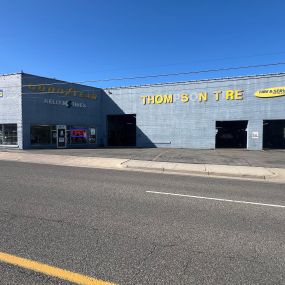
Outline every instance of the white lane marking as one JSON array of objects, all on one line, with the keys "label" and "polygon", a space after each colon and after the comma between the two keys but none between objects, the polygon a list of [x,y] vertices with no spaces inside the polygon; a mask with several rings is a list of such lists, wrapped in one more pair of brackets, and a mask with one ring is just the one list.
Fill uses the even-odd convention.
[{"label": "white lane marking", "polygon": [[254,205],[258,205],[263,206],[281,208],[285,208],[285,205],[271,204],[262,203],[245,201],[234,200],[218,198],[207,197],[190,195],[173,193],[162,192],[152,191],[145,191],[148,193],[165,195],[176,196],[192,198],[197,199],[201,199],[219,201],[224,202],[237,203]]}]

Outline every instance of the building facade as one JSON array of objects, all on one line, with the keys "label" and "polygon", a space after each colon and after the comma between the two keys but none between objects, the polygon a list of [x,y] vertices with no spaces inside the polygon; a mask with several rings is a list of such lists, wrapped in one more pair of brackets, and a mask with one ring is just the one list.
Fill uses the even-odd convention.
[{"label": "building facade", "polygon": [[[266,148],[285,148],[285,74],[270,74],[265,75],[195,81],[109,89],[105,90],[112,104],[105,104],[104,110],[107,120],[103,120],[104,128],[108,130],[108,115],[120,112],[127,114],[134,114],[136,118],[136,146],[141,147],[151,146],[158,147],[190,148],[199,149],[213,149],[217,147],[231,147],[246,148],[250,150],[260,150]],[[113,111],[112,105],[117,106]]]},{"label": "building facade", "polygon": [[98,147],[98,142],[97,131],[101,126],[101,101],[103,90],[95,88],[32,75],[23,73],[18,74],[4,75],[0,77],[0,127],[0,145],[7,147],[32,148],[89,147]]},{"label": "building facade", "polygon": [[221,147],[242,148],[253,150],[260,150],[268,148],[285,148],[285,73],[193,81],[122,87],[103,89],[22,73],[0,76],[0,146],[24,148],[49,148],[119,146],[154,147],[192,148],[199,149],[212,149]]}]

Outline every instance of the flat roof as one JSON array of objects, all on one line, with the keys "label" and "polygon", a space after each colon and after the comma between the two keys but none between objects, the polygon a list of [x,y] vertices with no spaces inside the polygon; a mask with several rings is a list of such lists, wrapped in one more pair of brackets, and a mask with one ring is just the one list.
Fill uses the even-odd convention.
[{"label": "flat roof", "polygon": [[274,77],[278,77],[285,76],[285,72],[281,72],[279,73],[258,74],[252,75],[238,76],[228,77],[224,77],[208,79],[202,79],[192,80],[182,81],[155,83],[138,85],[120,86],[117,87],[103,88],[105,90],[126,89],[142,88],[149,87],[153,87],[167,85],[189,84],[197,84],[208,82],[214,82],[225,81],[232,80],[230,81],[238,80],[242,80],[258,78]]},{"label": "flat roof", "polygon": [[24,72],[16,72],[14,73],[0,74],[0,78],[2,76],[8,76],[21,74]]},{"label": "flat roof", "polygon": [[[43,79],[53,80],[60,84],[71,84],[86,87],[99,90],[102,90],[102,88],[97,87],[75,82],[67,81],[55,78],[38,75],[33,74],[24,72],[25,71],[21,71],[21,72],[12,73],[4,74],[0,74],[0,78],[1,76],[5,76],[20,75],[18,74],[24,75],[28,77],[37,77]],[[46,84],[42,83],[38,85],[44,85]],[[47,83],[46,85],[51,85],[51,83]],[[56,85],[56,83],[53,84]]]},{"label": "flat roof", "polygon": [[112,87],[103,88],[87,85],[80,83],[74,82],[70,82],[63,80],[62,80],[55,78],[41,76],[28,73],[22,71],[20,72],[11,73],[5,74],[1,74],[0,77],[3,76],[8,76],[22,74],[38,77],[50,79],[58,81],[64,83],[75,84],[92,88],[97,89],[105,90],[128,89],[142,88],[151,87],[155,87],[167,85],[191,84],[198,84],[208,82],[215,82],[232,80],[242,80],[258,78],[274,77],[278,77],[285,76],[285,72],[273,73],[263,74],[247,75],[239,76],[225,77],[206,79],[188,80],[184,81],[180,81],[164,82],[147,84],[135,85],[131,85]]}]

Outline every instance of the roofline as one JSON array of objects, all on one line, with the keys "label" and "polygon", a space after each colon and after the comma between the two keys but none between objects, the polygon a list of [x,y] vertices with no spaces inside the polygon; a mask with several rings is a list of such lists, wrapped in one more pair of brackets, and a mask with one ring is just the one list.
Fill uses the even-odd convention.
[{"label": "roofline", "polygon": [[[31,74],[32,73],[21,72],[21,74],[35,77],[39,77],[44,79],[55,80],[59,82],[60,83],[72,84],[77,85],[84,87],[87,87],[99,90],[101,90],[103,89],[98,87],[82,84],[68,81],[50,77],[37,75]],[[41,84],[44,85],[46,84]]]},{"label": "roofline", "polygon": [[[93,89],[100,90],[102,91],[103,89],[98,87],[87,85],[82,84],[74,82],[66,81],[67,80],[62,80],[55,78],[44,76],[37,75],[29,73],[27,73],[22,71],[20,72],[10,73],[4,74],[0,74],[0,78],[2,76],[22,75],[25,75],[34,77],[38,77],[44,79],[54,80],[58,82],[58,83],[71,84],[80,86],[85,87],[87,87]],[[41,84],[44,85],[46,84]]]},{"label": "roofline", "polygon": [[13,73],[1,74],[0,73],[0,78],[1,76],[5,76],[18,75],[24,73],[22,72],[17,72]]},{"label": "roofline", "polygon": [[2,76],[22,75],[28,75],[36,77],[47,78],[45,79],[55,80],[63,83],[72,84],[88,87],[101,90],[105,90],[128,89],[142,88],[153,87],[157,87],[167,85],[191,84],[201,84],[207,82],[212,82],[227,81],[250,79],[259,78],[274,77],[278,77],[285,76],[285,72],[273,73],[264,74],[246,75],[241,76],[225,77],[206,79],[193,80],[168,82],[155,83],[138,85],[132,85],[113,87],[101,88],[88,85],[84,85],[79,83],[75,83],[50,77],[41,76],[28,73],[22,71],[20,72],[10,73],[4,74],[0,74],[0,78]]},{"label": "roofline", "polygon": [[236,76],[230,77],[226,77],[207,79],[192,80],[182,81],[170,82],[166,82],[138,85],[120,86],[116,87],[102,88],[104,90],[129,89],[140,88],[154,87],[159,86],[168,85],[191,84],[201,84],[205,82],[213,82],[226,81],[231,80],[229,81],[238,80],[259,78],[272,77],[278,77],[285,76],[285,72],[281,72],[279,73],[258,74],[252,75]]}]

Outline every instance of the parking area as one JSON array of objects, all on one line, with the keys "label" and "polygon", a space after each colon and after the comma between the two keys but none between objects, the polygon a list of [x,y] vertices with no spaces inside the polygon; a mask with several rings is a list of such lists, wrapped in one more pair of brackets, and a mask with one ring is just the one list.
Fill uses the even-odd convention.
[{"label": "parking area", "polygon": [[2,149],[2,151],[9,151],[31,153],[63,155],[86,157],[104,157],[121,158],[141,160],[186,163],[203,164],[234,165],[255,166],[277,168],[285,168],[285,150],[250,151],[242,149],[225,149],[205,150],[158,148],[100,148],[96,149],[52,149],[30,150]]}]

